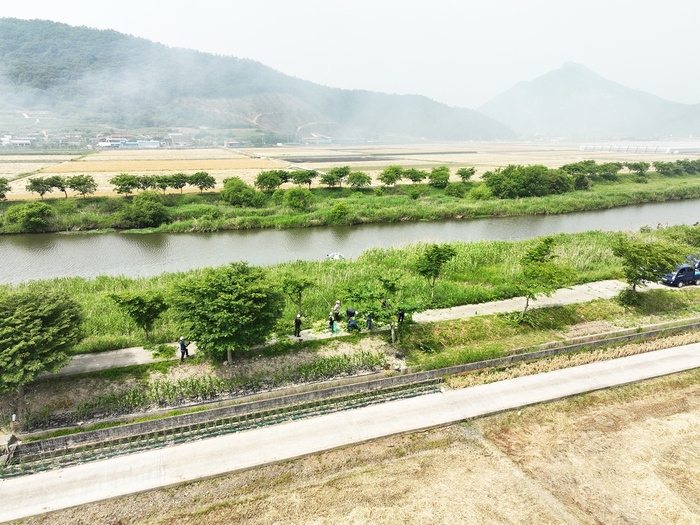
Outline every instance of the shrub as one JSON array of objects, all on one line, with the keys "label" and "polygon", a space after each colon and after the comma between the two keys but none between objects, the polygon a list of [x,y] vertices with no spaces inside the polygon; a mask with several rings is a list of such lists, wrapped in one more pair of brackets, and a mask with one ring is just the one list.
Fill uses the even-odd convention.
[{"label": "shrub", "polygon": [[278,188],[283,182],[281,178],[280,178],[275,170],[271,171],[263,171],[256,177],[254,185],[262,191],[266,191],[271,192]]},{"label": "shrub", "polygon": [[334,220],[341,220],[350,213],[350,206],[345,202],[341,201],[336,203],[331,210],[331,215]]},{"label": "shrub", "polygon": [[493,195],[489,187],[482,183],[483,184],[479,184],[470,190],[469,194],[469,198],[475,200],[488,200],[493,199]]},{"label": "shrub", "polygon": [[274,205],[282,205],[284,197],[285,191],[284,189],[277,189],[272,195],[271,199]]},{"label": "shrub", "polygon": [[45,231],[48,226],[47,219],[53,215],[54,211],[52,207],[45,203],[39,202],[27,202],[22,204],[11,206],[4,215],[7,224],[16,225],[22,230],[27,231]]},{"label": "shrub", "polygon": [[351,187],[356,188],[360,188],[371,185],[371,177],[363,172],[357,171],[349,174],[347,178],[347,182]]},{"label": "shrub", "polygon": [[384,186],[378,186],[373,189],[374,195],[380,197],[385,195],[386,187]]},{"label": "shrub", "polygon": [[541,196],[565,193],[574,189],[574,179],[564,170],[550,170],[546,166],[538,165],[528,166],[510,165],[505,168],[484,174],[485,183],[496,197],[503,199],[511,199],[525,197]]},{"label": "shrub", "polygon": [[255,190],[238,177],[232,177],[224,181],[224,187],[221,192],[221,198],[229,204],[236,206],[250,206],[255,196]]},{"label": "shrub", "polygon": [[284,205],[298,211],[307,211],[310,209],[313,202],[313,196],[309,189],[298,187],[296,188],[292,188],[286,191],[283,199]]},{"label": "shrub", "polygon": [[252,199],[250,204],[252,207],[261,208],[267,206],[267,199],[266,195],[262,192],[255,192]]},{"label": "shrub", "polygon": [[147,227],[157,227],[168,220],[168,214],[161,195],[154,191],[144,191],[135,196],[132,204],[125,209],[122,213],[121,224],[126,227],[136,228]]},{"label": "shrub", "polygon": [[421,196],[422,192],[420,189],[421,188],[413,187],[409,189],[409,195],[411,199],[416,200]]},{"label": "shrub", "polygon": [[464,184],[455,182],[454,183],[450,183],[446,186],[445,190],[445,194],[449,196],[460,198],[464,197],[466,193],[466,188]]}]

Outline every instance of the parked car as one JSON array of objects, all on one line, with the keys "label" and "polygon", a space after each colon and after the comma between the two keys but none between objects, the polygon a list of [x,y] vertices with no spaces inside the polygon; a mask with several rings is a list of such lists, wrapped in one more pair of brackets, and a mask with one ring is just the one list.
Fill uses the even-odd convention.
[{"label": "parked car", "polygon": [[661,278],[661,282],[670,286],[674,286],[681,288],[687,284],[693,284],[700,285],[700,270],[697,270],[692,264],[684,264],[678,266],[674,272],[665,275]]}]

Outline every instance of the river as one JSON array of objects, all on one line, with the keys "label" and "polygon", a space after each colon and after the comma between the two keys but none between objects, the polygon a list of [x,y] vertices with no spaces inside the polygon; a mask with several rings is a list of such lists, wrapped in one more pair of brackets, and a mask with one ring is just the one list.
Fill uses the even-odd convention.
[{"label": "river", "polygon": [[0,283],[14,283],[36,279],[67,276],[93,277],[100,275],[148,276],[206,266],[214,266],[245,259],[254,265],[267,265],[298,259],[317,260],[332,252],[339,252],[350,258],[355,257],[368,248],[396,246],[423,241],[445,241],[514,240],[561,232],[571,233],[592,230],[636,230],[645,225],[693,224],[700,221],[700,200],[686,200],[624,207],[601,211],[566,214],[426,222],[412,222],[281,230],[228,231],[206,234],[139,234],[117,233],[51,234],[0,235]]}]

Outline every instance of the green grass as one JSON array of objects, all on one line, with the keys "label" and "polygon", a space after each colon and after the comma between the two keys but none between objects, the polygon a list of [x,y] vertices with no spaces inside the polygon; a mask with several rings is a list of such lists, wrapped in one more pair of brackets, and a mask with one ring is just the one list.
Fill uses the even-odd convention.
[{"label": "green grass", "polygon": [[[521,273],[519,259],[537,239],[521,241],[485,241],[472,243],[454,242],[457,256],[445,266],[443,276],[436,284],[435,299],[431,301],[428,281],[417,274],[415,264],[426,245],[419,244],[396,248],[367,250],[355,260],[325,261],[299,261],[275,265],[267,268],[271,278],[279,283],[285,272],[309,276],[316,285],[303,296],[303,329],[309,328],[313,323],[327,318],[331,305],[339,298],[343,308],[354,306],[347,301],[349,291],[359,282],[376,282],[378,276],[393,275],[399,279],[403,303],[425,307],[448,307],[506,299],[518,295],[512,280]],[[94,279],[77,278],[61,278],[4,286],[0,289],[43,287],[47,286],[70,294],[81,304],[85,317],[83,329],[85,338],[71,350],[75,353],[97,352],[142,345],[145,341],[143,332],[117,306],[108,294],[129,291],[159,290],[168,296],[176,282],[199,273],[199,269],[187,272],[167,273],[154,277],[129,278],[121,276],[101,276]],[[574,267],[579,274],[569,285],[621,277],[620,261],[612,255],[611,245],[616,233],[594,231],[572,234],[558,234],[555,250],[561,261]],[[688,253],[696,252],[700,243],[700,227],[676,226],[651,231],[646,235],[686,245]],[[185,331],[172,312],[167,310],[151,332],[151,344],[176,341]],[[296,310],[289,302],[280,317],[277,334],[291,334]],[[290,352],[283,342],[266,350],[269,354]]]},{"label": "green grass", "polygon": [[[310,212],[298,212],[274,203],[269,199],[263,208],[233,207],[220,200],[218,193],[191,194],[170,194],[163,196],[169,215],[168,223],[148,231],[174,232],[207,232],[223,230],[272,228],[299,228],[322,225],[376,223],[464,218],[545,214],[558,214],[606,209],[634,204],[700,198],[700,178],[691,176],[668,178],[651,173],[647,185],[633,182],[632,177],[624,174],[617,183],[596,183],[591,191],[579,191],[550,196],[505,200],[474,200],[449,196],[443,190],[424,185],[401,184],[387,189],[384,196],[376,196],[372,189],[353,190],[349,188],[314,188],[312,192],[316,200]],[[55,213],[48,221],[48,232],[98,230],[119,227],[119,213],[130,202],[132,197],[119,197],[59,198],[55,193],[47,195],[44,201],[54,208]],[[333,213],[333,208],[339,201],[348,204],[349,213],[341,216]],[[18,226],[1,223],[0,233],[20,233]],[[421,196],[414,200],[408,193],[415,188],[421,189]],[[15,202],[0,203],[0,216]],[[480,183],[466,183],[470,188]]]}]

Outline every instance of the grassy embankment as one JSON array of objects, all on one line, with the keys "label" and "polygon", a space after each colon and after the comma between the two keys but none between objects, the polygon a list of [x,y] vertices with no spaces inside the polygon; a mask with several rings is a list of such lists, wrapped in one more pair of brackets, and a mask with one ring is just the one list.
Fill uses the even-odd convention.
[{"label": "grassy embankment", "polygon": [[[347,302],[348,292],[358,282],[376,282],[377,276],[390,275],[399,278],[400,294],[394,301],[433,307],[449,307],[466,304],[473,304],[509,298],[517,294],[511,281],[522,272],[518,259],[536,240],[514,241],[496,241],[453,244],[458,255],[444,267],[444,276],[437,282],[435,298],[431,303],[428,281],[415,272],[415,262],[424,249],[424,245],[413,245],[401,248],[370,249],[353,261],[300,261],[275,265],[268,269],[272,279],[279,281],[283,275],[290,272],[311,277],[317,284],[304,295],[304,328],[324,326],[331,304],[339,298],[344,308],[354,306]],[[107,294],[133,290],[158,290],[168,294],[174,283],[188,276],[197,274],[198,270],[169,274],[146,278],[132,278],[101,276],[95,279],[63,278],[19,284],[16,288],[47,286],[67,292],[81,304],[85,314],[85,339],[73,349],[75,353],[95,352],[135,346],[143,343],[143,333],[115,304]],[[612,255],[611,244],[616,234],[600,232],[557,235],[556,251],[561,261],[574,267],[579,274],[569,285],[620,277],[620,261]],[[679,226],[654,230],[648,236],[698,246],[699,227]],[[182,330],[169,310],[152,331],[152,342],[175,341]],[[296,313],[294,305],[288,303],[279,321],[278,333],[291,333],[292,322]]]},{"label": "grassy embankment", "polygon": [[[316,188],[312,190],[315,199],[311,211],[299,212],[275,203],[268,194],[266,205],[260,208],[231,206],[222,201],[218,193],[196,194],[166,194],[164,200],[168,214],[168,222],[147,231],[180,232],[207,232],[221,230],[269,228],[289,228],[339,224],[384,223],[390,222],[544,214],[556,214],[605,209],[634,204],[700,198],[700,179],[690,176],[669,178],[650,173],[648,184],[635,183],[631,174],[621,175],[618,183],[599,182],[589,191],[576,191],[560,195],[504,200],[474,200],[469,193],[463,198],[448,196],[444,190],[421,184],[411,185],[405,184],[386,189],[384,195],[376,195],[372,189],[352,190],[348,188]],[[45,202],[53,207],[53,215],[48,217],[46,231],[102,230],[112,228],[124,228],[122,213],[133,197],[93,197],[85,198],[46,198]],[[23,231],[18,225],[1,222],[0,233],[17,233]],[[17,203],[0,203],[0,217],[11,206]],[[408,192],[419,189],[421,195],[414,199]],[[339,209],[335,206],[341,202],[347,204],[347,209]],[[468,188],[481,183],[467,183]]]}]

